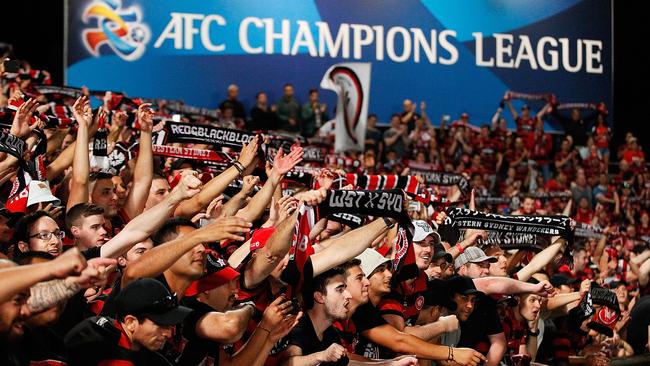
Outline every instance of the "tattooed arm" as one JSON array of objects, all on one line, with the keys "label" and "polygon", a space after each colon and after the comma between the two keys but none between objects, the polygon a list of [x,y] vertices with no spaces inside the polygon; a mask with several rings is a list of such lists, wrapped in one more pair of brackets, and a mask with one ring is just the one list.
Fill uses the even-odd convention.
[{"label": "tattooed arm", "polygon": [[27,302],[27,305],[31,313],[38,313],[54,306],[74,296],[81,288],[81,286],[67,279],[63,280],[55,280],[39,283],[31,287],[30,292],[30,296]]}]

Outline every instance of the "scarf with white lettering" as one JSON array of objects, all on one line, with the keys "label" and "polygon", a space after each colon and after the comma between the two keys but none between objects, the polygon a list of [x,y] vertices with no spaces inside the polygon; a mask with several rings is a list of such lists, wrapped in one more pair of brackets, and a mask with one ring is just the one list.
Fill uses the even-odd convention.
[{"label": "scarf with white lettering", "polygon": [[550,100],[553,95],[549,93],[534,94],[511,91],[507,91],[504,96],[504,100],[510,100],[514,99],[525,100]]},{"label": "scarf with white lettering", "polygon": [[404,195],[401,189],[392,189],[390,190],[329,190],[326,198],[319,206],[319,212],[322,216],[326,216],[336,213],[347,213],[359,215],[369,215],[375,217],[390,217],[403,222],[410,222],[407,212],[404,206]]},{"label": "scarf with white lettering", "polygon": [[435,171],[432,164],[425,164],[412,161],[409,164],[409,174],[414,175],[421,175],[426,183],[429,184],[443,186],[450,186],[457,185],[463,195],[467,195],[470,190],[470,185],[466,178],[461,174],[450,173],[442,171]]},{"label": "scarf with white lettering", "polygon": [[359,227],[363,224],[364,220],[363,216],[346,213],[335,213],[328,216],[328,219],[342,224],[354,229]]},{"label": "scarf with white lettering", "polygon": [[447,209],[447,216],[451,220],[452,226],[465,229],[475,229],[493,231],[524,233],[542,235],[558,235],[568,239],[573,237],[573,233],[570,227],[570,218],[566,216],[527,216],[503,215],[488,213],[461,208],[455,208]]},{"label": "scarf with white lettering", "polygon": [[379,190],[402,189],[412,195],[417,195],[419,188],[419,183],[416,177],[411,175],[407,176],[391,175],[371,175],[351,174],[346,174],[347,184],[351,184],[356,188],[364,190]]},{"label": "scarf with white lettering", "polygon": [[180,143],[207,144],[222,147],[227,147],[238,151],[242,148],[242,143],[249,143],[256,135],[249,132],[206,125],[175,122],[167,120],[163,129],[155,133],[154,140],[154,144],[163,145],[169,143]]}]

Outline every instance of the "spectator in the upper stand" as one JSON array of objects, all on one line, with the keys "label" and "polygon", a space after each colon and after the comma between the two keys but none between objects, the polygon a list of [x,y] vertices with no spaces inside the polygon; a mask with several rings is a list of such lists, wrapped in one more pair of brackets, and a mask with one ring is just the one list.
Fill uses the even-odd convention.
[{"label": "spectator in the upper stand", "polygon": [[367,119],[366,136],[365,144],[366,150],[372,150],[375,152],[375,156],[381,157],[383,154],[383,147],[384,145],[382,136],[382,132],[376,126],[378,119],[377,114],[370,114]]},{"label": "spectator in the upper stand", "polygon": [[421,117],[416,113],[417,108],[417,104],[406,98],[403,102],[403,112],[399,116],[400,122],[408,127],[409,132],[414,129],[416,120]]},{"label": "spectator in the upper stand", "polygon": [[234,110],[231,105],[227,105],[223,107],[223,111],[219,117],[218,123],[217,121],[218,126],[226,128],[235,129],[239,128],[240,129],[244,127],[244,121],[241,119],[234,116]]},{"label": "spectator in the upper stand", "polygon": [[527,147],[531,152],[531,158],[535,161],[543,176],[546,182],[551,176],[551,172],[549,166],[549,160],[552,148],[552,139],[550,134],[544,132],[544,121],[538,118],[535,122],[533,133],[528,134]]},{"label": "spectator in the upper stand", "polygon": [[639,145],[637,138],[633,136],[629,139],[628,139],[626,147],[623,152],[623,158],[631,167],[635,165],[638,166],[642,166],[645,161],[645,156],[643,151]]},{"label": "spectator in the upper stand", "polygon": [[82,203],[72,207],[66,214],[65,220],[65,224],[68,231],[74,237],[74,245],[80,248],[80,250],[85,250],[94,247],[103,245],[108,239],[107,235],[108,233],[104,227],[105,220],[103,208],[93,204],[87,203]]},{"label": "spectator in the upper stand", "polygon": [[529,104],[524,104],[521,109],[521,115],[519,115],[508,99],[507,103],[513,118],[515,121],[517,128],[517,134],[525,140],[527,140],[529,134],[533,134],[536,123],[547,112],[550,107],[547,103],[537,114],[531,117]]},{"label": "spectator in the upper stand", "polygon": [[327,114],[327,108],[326,104],[319,101],[319,94],[317,89],[309,89],[309,101],[303,104],[301,112],[301,135],[307,138],[314,136],[316,132],[329,118]]},{"label": "spectator in the upper stand", "polygon": [[408,137],[408,130],[406,125],[400,122],[399,115],[393,114],[391,117],[391,127],[383,133],[383,139],[385,146],[386,151],[394,151],[398,157],[404,156],[406,152],[406,148],[409,142]]},{"label": "spectator in the upper stand", "polygon": [[251,117],[250,121],[247,121],[246,127],[248,131],[267,130],[274,130],[278,128],[278,122],[276,113],[276,105],[268,107],[268,99],[266,93],[261,91],[256,94],[256,104],[251,110]]},{"label": "spectator in the upper stand", "polygon": [[595,144],[604,160],[606,166],[608,166],[609,162],[610,153],[609,148],[611,137],[611,130],[607,123],[603,114],[599,113],[596,119],[596,125],[592,128],[591,132],[591,136],[594,138]]},{"label": "spectator in the upper stand", "polygon": [[279,129],[286,132],[298,133],[300,130],[300,124],[301,108],[299,102],[294,97],[294,88],[292,84],[285,84],[283,90],[283,98],[277,102],[276,111],[279,121]]},{"label": "spectator in the upper stand", "polygon": [[220,103],[219,108],[222,114],[225,113],[225,108],[229,107],[233,109],[233,116],[242,120],[246,120],[246,114],[243,103],[237,99],[239,94],[239,89],[237,85],[232,84],[227,87],[227,99]]},{"label": "spectator in the upper stand", "polygon": [[551,114],[554,117],[561,123],[567,135],[572,137],[575,145],[578,147],[586,146],[587,139],[591,126],[599,112],[595,110],[587,116],[583,118],[579,109],[575,108],[571,109],[570,118],[563,114],[555,108],[553,108]]}]

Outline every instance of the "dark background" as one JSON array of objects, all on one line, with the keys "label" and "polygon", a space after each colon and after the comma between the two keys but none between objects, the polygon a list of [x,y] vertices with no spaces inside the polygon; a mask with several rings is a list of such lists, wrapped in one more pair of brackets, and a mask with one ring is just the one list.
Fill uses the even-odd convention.
[{"label": "dark background", "polygon": [[[615,153],[615,148],[624,138],[625,132],[631,132],[637,136],[647,155],[650,151],[650,143],[646,143],[643,132],[650,130],[644,126],[646,122],[640,110],[648,101],[649,94],[646,90],[646,83],[650,78],[650,55],[642,51],[645,47],[645,40],[650,39],[650,28],[645,26],[647,19],[644,2],[614,0],[614,75],[613,79],[615,120],[613,121],[614,133],[614,147],[611,151]],[[55,85],[63,83],[63,15],[64,11],[63,0],[35,1],[17,1],[5,2],[2,6],[3,18],[0,22],[0,41],[13,44],[15,58],[29,60],[35,69],[45,69],[50,71]]]}]

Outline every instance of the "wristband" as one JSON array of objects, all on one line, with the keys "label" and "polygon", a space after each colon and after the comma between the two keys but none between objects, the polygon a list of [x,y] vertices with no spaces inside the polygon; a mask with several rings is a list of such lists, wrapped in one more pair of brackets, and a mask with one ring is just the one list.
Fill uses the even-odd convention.
[{"label": "wristband", "polygon": [[242,164],[238,161],[235,161],[233,164],[233,165],[238,171],[241,178],[243,175],[244,168]]},{"label": "wristband", "polygon": [[456,247],[458,250],[460,254],[464,253],[464,248],[459,244],[461,243],[457,243],[456,246]]},{"label": "wristband", "polygon": [[529,329],[527,331],[528,336],[532,337],[536,337],[540,334],[540,330],[538,328],[538,330],[534,332]]}]

